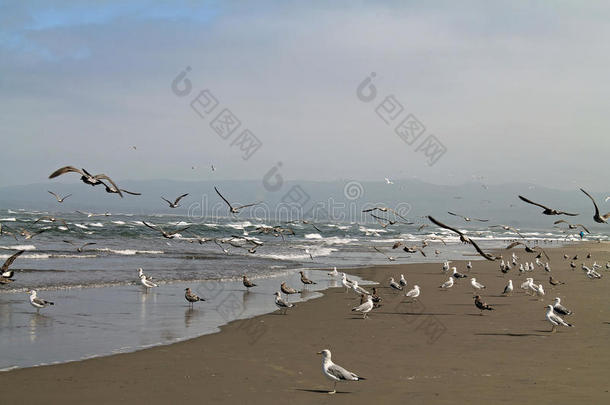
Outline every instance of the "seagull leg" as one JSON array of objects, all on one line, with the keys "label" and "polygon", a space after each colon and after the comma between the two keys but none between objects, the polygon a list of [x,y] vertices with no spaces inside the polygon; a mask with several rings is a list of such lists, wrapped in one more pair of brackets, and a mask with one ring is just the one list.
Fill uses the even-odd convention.
[{"label": "seagull leg", "polygon": [[328,394],[332,394],[331,395],[336,393],[336,387],[337,381],[335,381],[333,389],[333,391],[329,391]]}]

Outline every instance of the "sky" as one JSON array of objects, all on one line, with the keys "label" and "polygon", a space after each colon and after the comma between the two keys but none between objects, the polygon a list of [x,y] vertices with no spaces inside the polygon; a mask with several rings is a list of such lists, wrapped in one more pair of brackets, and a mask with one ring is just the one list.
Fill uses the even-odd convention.
[{"label": "sky", "polygon": [[[607,190],[610,116],[607,112],[610,63],[610,4],[594,1],[467,1],[463,2],[357,1],[318,2],[274,1],[118,1],[96,2],[62,1],[0,1],[0,131],[1,137],[0,186],[42,182],[58,166],[73,165],[120,179],[238,180],[263,178],[275,166],[286,180],[374,180],[412,178],[439,184],[528,182],[563,189]],[[409,144],[394,131],[403,121],[411,123],[414,117],[420,129]],[[241,123],[229,133],[219,122],[228,114]]]}]

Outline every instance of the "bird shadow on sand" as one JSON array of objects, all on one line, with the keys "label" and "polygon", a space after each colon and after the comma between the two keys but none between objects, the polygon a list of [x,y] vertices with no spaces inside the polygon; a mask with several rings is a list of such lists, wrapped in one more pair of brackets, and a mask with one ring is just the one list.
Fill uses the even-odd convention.
[{"label": "bird shadow on sand", "polygon": [[392,312],[376,311],[373,313],[378,314],[398,315],[402,315],[423,316],[427,316],[431,315],[438,316],[452,316],[457,314],[451,313],[442,313],[420,312]]},{"label": "bird shadow on sand", "polygon": [[[329,395],[329,390],[313,389],[295,388],[296,391],[308,392]],[[343,394],[351,394],[351,392],[343,391],[336,391],[336,393],[332,395]]]},{"label": "bird shadow on sand", "polygon": [[[500,336],[521,337],[527,337],[531,336],[546,337],[547,335],[540,334],[536,333],[476,333],[473,335],[482,336]],[[538,332],[545,332],[543,331],[535,331]]]}]

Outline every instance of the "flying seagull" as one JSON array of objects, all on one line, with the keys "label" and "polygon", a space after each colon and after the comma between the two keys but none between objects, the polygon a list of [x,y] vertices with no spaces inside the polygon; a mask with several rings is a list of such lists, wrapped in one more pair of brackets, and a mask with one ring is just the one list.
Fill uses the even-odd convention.
[{"label": "flying seagull", "polygon": [[101,183],[105,186],[105,191],[108,193],[112,193],[119,194],[124,193],[132,195],[140,195],[142,194],[137,192],[133,192],[123,189],[118,189],[113,185],[108,185],[102,181]]},{"label": "flying seagull", "polygon": [[64,243],[66,243],[70,244],[75,247],[76,247],[77,252],[81,253],[82,252],[83,252],[85,247],[92,245],[93,245],[97,244],[93,242],[86,243],[81,246],[77,246],[76,244],[69,240],[63,240]]},{"label": "flying seagull", "polygon": [[14,272],[13,270],[8,270],[11,265],[15,259],[25,252],[25,250],[19,250],[14,254],[7,259],[4,263],[0,269],[1,274],[0,279],[0,284],[7,284],[13,281],[12,279]]},{"label": "flying seagull", "polygon": [[61,197],[57,194],[51,191],[49,191],[47,192],[51,194],[56,198],[57,202],[61,203],[66,199],[72,195],[73,194],[69,194],[65,196]]},{"label": "flying seagull", "polygon": [[408,222],[408,219],[402,216],[396,211],[390,208],[386,207],[375,207],[367,209],[361,211],[364,212],[372,212],[377,210],[381,212],[390,212],[404,220]]},{"label": "flying seagull", "polygon": [[526,252],[531,253],[538,253],[539,257],[542,253],[548,259],[546,260],[550,260],[550,259],[546,252],[541,248],[537,246],[531,247],[524,243],[523,242],[515,241],[507,246],[505,249],[508,250],[520,245],[524,246]]},{"label": "flying seagull", "polygon": [[595,222],[600,223],[607,223],[607,221],[610,217],[610,212],[607,213],[601,216],[597,205],[595,201],[591,195],[583,189],[579,189],[586,195],[590,198],[593,203],[595,210],[595,212],[593,218]]},{"label": "flying seagull", "polygon": [[475,248],[477,252],[487,260],[494,261],[499,258],[483,251],[476,243],[462,232],[455,228],[449,226],[437,220],[431,216],[428,216],[428,219],[439,227],[450,230],[456,233],[460,236],[460,240],[464,243],[470,244]]},{"label": "flying seagull", "polygon": [[185,193],[176,198],[174,202],[172,202],[163,197],[161,197],[161,199],[168,203],[170,208],[175,208],[180,207],[179,201],[184,197],[188,195],[188,193]]},{"label": "flying seagull", "polygon": [[331,359],[331,354],[330,350],[326,349],[316,353],[322,355],[323,358],[322,363],[322,370],[324,375],[329,379],[334,382],[333,390],[328,392],[328,394],[336,394],[336,386],[337,382],[344,381],[354,381],[365,380],[365,378],[361,377],[354,373],[347,370],[340,366],[333,363]]},{"label": "flying seagull", "polygon": [[467,222],[474,220],[482,222],[487,222],[490,220],[486,219],[470,218],[456,213],[450,212],[448,210],[448,214],[455,216],[457,216],[462,218]]},{"label": "flying seagull", "polygon": [[575,229],[579,227],[583,227],[581,228],[588,233],[590,233],[590,231],[582,224],[570,224],[569,222],[562,219],[562,220],[555,221],[554,224],[556,225],[560,223],[565,223],[568,225],[568,229]]},{"label": "flying seagull", "polygon": [[54,305],[54,302],[48,301],[45,300],[37,297],[37,293],[36,290],[31,290],[33,291],[29,292],[30,296],[30,301],[31,305],[37,308],[37,312],[39,312],[39,309],[42,308],[46,307],[50,305]]},{"label": "flying seagull", "polygon": [[376,247],[373,248],[378,252],[382,254],[390,261],[395,261],[396,259],[395,257],[387,255],[386,253]]},{"label": "flying seagull", "polygon": [[501,228],[508,231],[511,231],[517,234],[522,238],[524,238],[524,237],[516,228],[506,225],[498,224],[500,225],[494,225],[489,227],[492,228],[499,227]]},{"label": "flying seagull", "polygon": [[118,186],[114,182],[111,178],[104,174],[99,174],[93,175],[88,172],[84,169],[80,170],[72,166],[66,166],[58,169],[49,176],[50,179],[57,177],[66,173],[73,172],[77,173],[81,175],[81,180],[86,184],[90,185],[95,186],[99,184],[103,184],[102,179],[110,182],[118,192],[119,196],[123,197],[121,192]]},{"label": "flying seagull", "polygon": [[542,214],[547,215],[561,215],[576,216],[580,214],[578,214],[570,213],[550,208],[538,203],[532,201],[520,195],[518,197],[523,201],[530,204],[540,207],[544,209],[542,213]]},{"label": "flying seagull", "polygon": [[162,237],[169,239],[173,239],[177,233],[181,232],[189,228],[190,228],[190,226],[176,230],[172,232],[168,232],[164,230],[160,227],[156,225],[151,225],[147,223],[144,221],[142,221],[143,224],[149,228],[155,230],[159,232],[164,236]]},{"label": "flying seagull", "polygon": [[185,291],[185,299],[189,302],[191,307],[192,307],[194,302],[203,301],[205,301],[205,299],[198,296],[192,292],[190,288],[186,288]]},{"label": "flying seagull", "polygon": [[49,229],[42,229],[32,232],[28,231],[24,229],[21,229],[20,234],[20,235],[24,237],[25,240],[28,240],[39,234],[44,232],[48,230]]},{"label": "flying seagull", "polygon": [[233,207],[228,200],[222,195],[216,187],[214,187],[214,188],[216,192],[221,198],[229,207],[231,213],[234,214],[238,214],[240,210],[247,207],[254,206],[260,204],[260,202],[243,205]]},{"label": "flying seagull", "polygon": [[54,222],[58,221],[62,222],[65,227],[68,228],[68,226],[65,220],[61,218],[58,218],[50,216],[43,216],[34,221],[33,223],[38,223],[39,221],[46,220],[50,221],[54,223]]}]

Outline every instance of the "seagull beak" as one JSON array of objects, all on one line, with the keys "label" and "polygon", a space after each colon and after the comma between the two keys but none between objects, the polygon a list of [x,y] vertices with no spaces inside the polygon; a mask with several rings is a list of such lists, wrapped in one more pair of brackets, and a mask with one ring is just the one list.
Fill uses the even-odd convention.
[{"label": "seagull beak", "polygon": [[318,352],[315,354],[321,355],[322,353],[323,352]]}]

